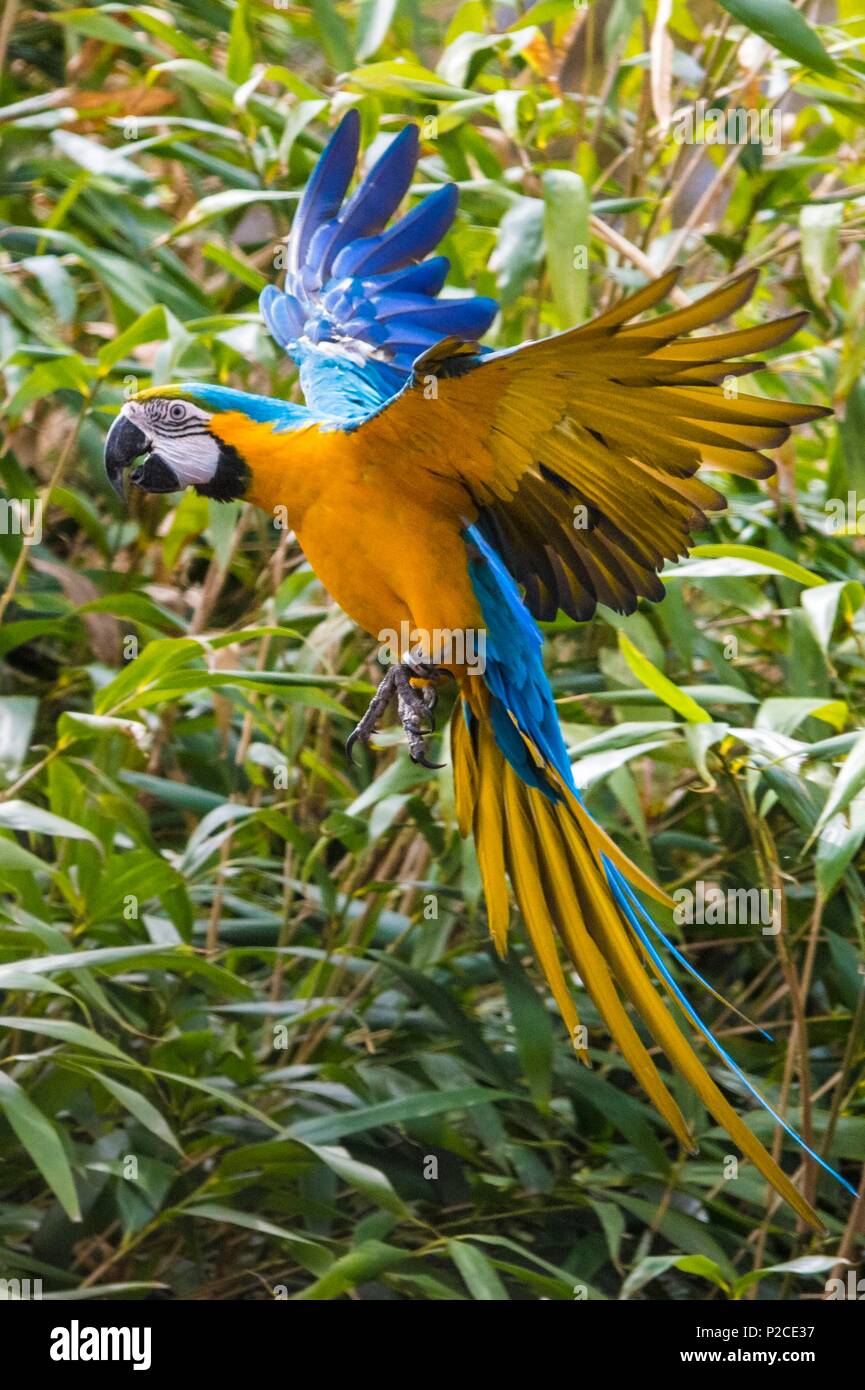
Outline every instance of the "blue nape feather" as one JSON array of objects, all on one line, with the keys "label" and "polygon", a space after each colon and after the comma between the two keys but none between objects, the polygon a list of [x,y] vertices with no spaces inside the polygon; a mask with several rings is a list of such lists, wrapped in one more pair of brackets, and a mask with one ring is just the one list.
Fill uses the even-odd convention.
[{"label": "blue nape feather", "polygon": [[[503,755],[525,783],[539,788],[553,800],[556,795],[532,761],[514,723],[514,719],[582,803],[574,778],[549,682],[542,663],[542,634],[522,601],[518,587],[504,564],[474,525],[465,530],[469,572],[487,629],[487,660],[485,678],[492,697],[491,716],[496,739]],[[707,989],[712,988],[686,960],[647,911],[620,870],[604,856],[604,866],[610,888],[622,916],[688,1018],[739,1081],[800,1148],[855,1197],[857,1190],[803,1140],[769,1103],[717,1039],[679,986],[658,946],[675,959]]]},{"label": "blue nape feather", "polygon": [[[318,355],[301,358],[301,386],[307,396],[310,377],[314,377],[317,409],[275,398],[261,396],[217,385],[182,383],[179,389],[204,408],[213,412],[237,411],[260,423],[272,422],[276,434],[315,424],[324,430],[333,429],[349,430],[360,424],[381,407],[382,384],[376,374],[384,368],[379,364],[374,364],[377,371],[357,373],[345,360]],[[394,386],[395,391],[401,390],[401,380],[397,379]]]},{"label": "blue nape feather", "polygon": [[277,430],[288,430],[303,427],[317,418],[307,407],[274,398],[257,395],[219,385],[188,382],[179,385],[178,389],[210,412],[225,412],[238,411],[259,422],[273,422]]}]

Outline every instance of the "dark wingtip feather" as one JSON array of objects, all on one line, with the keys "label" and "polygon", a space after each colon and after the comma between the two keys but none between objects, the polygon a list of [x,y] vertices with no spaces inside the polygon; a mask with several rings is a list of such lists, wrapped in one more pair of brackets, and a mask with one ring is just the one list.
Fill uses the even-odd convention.
[{"label": "dark wingtip feather", "polygon": [[814,405],[800,406],[796,406],[797,411],[796,418],[792,423],[799,424],[811,422],[821,419],[832,417],[835,413],[833,407]]},{"label": "dark wingtip feather", "polygon": [[783,336],[776,337],[775,341],[776,345],[787,341],[803,328],[810,317],[808,310],[803,310],[785,316],[774,321],[779,333],[783,332]]}]

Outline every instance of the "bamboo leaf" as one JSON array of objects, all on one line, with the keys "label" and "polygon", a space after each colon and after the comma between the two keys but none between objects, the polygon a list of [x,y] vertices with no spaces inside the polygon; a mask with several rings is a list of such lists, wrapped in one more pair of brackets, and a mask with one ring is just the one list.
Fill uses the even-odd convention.
[{"label": "bamboo leaf", "polygon": [[631,642],[621,630],[618,635],[620,650],[631,671],[644,686],[655,694],[666,704],[680,714],[690,723],[712,723],[711,716],[689,695],[680,689],[652,664]]},{"label": "bamboo leaf", "polygon": [[804,67],[828,76],[835,74],[835,65],[814,29],[789,0],[720,0],[721,5],[738,23],[742,24]]},{"label": "bamboo leaf", "polygon": [[81,1221],[81,1212],[72,1172],[63,1144],[55,1127],[30,1099],[22,1088],[6,1072],[0,1071],[0,1106],[15,1134],[54,1193],[70,1220],[76,1222]]}]

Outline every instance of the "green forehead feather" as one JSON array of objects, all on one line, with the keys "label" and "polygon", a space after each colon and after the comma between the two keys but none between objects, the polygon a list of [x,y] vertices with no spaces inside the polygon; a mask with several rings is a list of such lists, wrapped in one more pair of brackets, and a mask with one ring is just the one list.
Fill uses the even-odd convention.
[{"label": "green forehead feather", "polygon": [[162,386],[152,386],[134,393],[129,399],[139,401],[157,397],[164,398],[179,398],[193,400],[189,391],[178,385],[164,385]]}]

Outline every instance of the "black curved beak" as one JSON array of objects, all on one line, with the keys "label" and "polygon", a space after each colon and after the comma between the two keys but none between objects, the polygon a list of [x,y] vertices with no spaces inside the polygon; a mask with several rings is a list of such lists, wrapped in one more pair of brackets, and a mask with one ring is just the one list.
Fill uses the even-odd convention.
[{"label": "black curved beak", "polygon": [[115,420],[110,429],[105,442],[104,457],[106,471],[109,482],[114,490],[123,499],[124,495],[123,472],[132,464],[135,459],[146,453],[148,448],[146,435],[130,420],[121,413]]},{"label": "black curved beak", "polygon": [[181,485],[176,475],[160,456],[149,451],[147,437],[129,418],[121,414],[116,419],[110,429],[105,443],[104,458],[107,477],[113,489],[122,499],[125,493],[123,475],[136,459],[143,459],[129,474],[130,481],[144,491],[155,493],[166,493],[181,490]]}]

